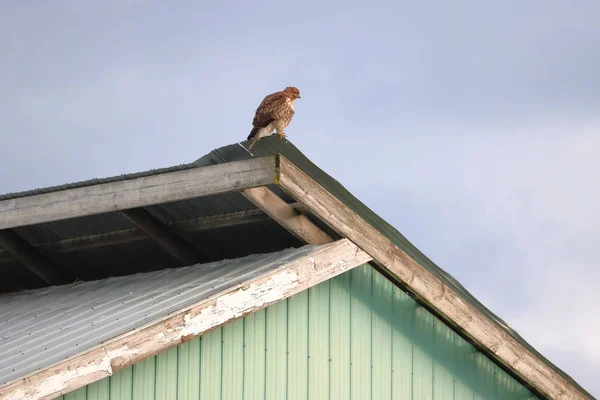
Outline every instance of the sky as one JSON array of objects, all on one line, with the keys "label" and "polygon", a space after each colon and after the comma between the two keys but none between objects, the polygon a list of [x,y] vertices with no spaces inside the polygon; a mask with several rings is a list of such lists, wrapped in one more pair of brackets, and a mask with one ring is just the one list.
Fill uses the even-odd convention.
[{"label": "sky", "polygon": [[190,162],[217,147],[246,140],[255,109],[265,95],[292,85],[301,90],[294,119],[286,131],[288,138],[312,160],[395,227],[547,357],[596,396],[600,396],[600,301],[596,293],[600,275],[597,247],[600,242],[600,60],[600,1],[588,0],[574,2],[508,0],[501,2],[463,1],[282,2],[278,1],[230,2],[107,0],[101,2],[8,0],[0,3],[0,194]]}]

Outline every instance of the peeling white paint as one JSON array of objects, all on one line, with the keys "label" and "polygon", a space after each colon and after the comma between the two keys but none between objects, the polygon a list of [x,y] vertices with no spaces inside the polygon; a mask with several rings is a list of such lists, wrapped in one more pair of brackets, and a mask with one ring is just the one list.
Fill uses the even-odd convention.
[{"label": "peeling white paint", "polygon": [[314,257],[310,257],[310,261],[312,269],[312,270],[316,270],[316,266],[315,259]]},{"label": "peeling white paint", "polygon": [[156,338],[163,343],[177,341],[186,336],[196,336],[212,328],[260,307],[283,299],[288,292],[299,285],[297,273],[285,271],[281,273],[273,275],[269,280],[262,284],[251,284],[240,289],[233,293],[224,295],[218,298],[215,305],[209,306],[196,315],[184,314],[184,326],[179,326],[166,333],[159,333]]},{"label": "peeling white paint", "polygon": [[107,376],[113,375],[111,362],[114,358],[138,354],[139,350],[124,346],[116,350],[108,351],[101,359],[84,366],[72,369],[63,369],[58,373],[52,375],[45,379],[35,388],[35,392],[31,393],[21,389],[10,393],[5,397],[0,397],[3,400],[39,399],[59,392],[67,388],[70,381],[83,377],[90,374],[101,374]]},{"label": "peeling white paint", "polygon": [[344,260],[342,259],[336,263],[336,267],[340,269],[341,271],[345,271],[347,269],[348,265],[348,263]]}]

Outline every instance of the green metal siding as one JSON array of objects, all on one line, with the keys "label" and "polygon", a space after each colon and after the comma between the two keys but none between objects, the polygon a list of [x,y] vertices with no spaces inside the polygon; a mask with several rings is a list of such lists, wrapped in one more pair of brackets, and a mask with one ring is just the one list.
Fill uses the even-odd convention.
[{"label": "green metal siding", "polygon": [[149,359],[62,397],[66,400],[179,399],[229,399],[233,400],[278,399],[345,399],[352,400],[385,399],[474,399],[536,399],[531,393],[486,357],[367,264],[292,297]]}]

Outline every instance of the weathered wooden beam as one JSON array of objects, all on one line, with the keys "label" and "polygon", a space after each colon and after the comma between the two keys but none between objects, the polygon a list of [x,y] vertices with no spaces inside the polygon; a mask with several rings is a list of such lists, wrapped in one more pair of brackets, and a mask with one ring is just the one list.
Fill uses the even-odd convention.
[{"label": "weathered wooden beam", "polygon": [[144,232],[169,254],[173,257],[181,262],[184,267],[208,260],[209,258],[198,250],[184,239],[175,233],[167,226],[142,207],[120,211],[120,213],[126,217],[135,225]]},{"label": "weathered wooden beam", "polygon": [[588,397],[510,335],[495,321],[489,318],[466,301],[438,278],[418,263],[368,223],[283,156],[280,156],[280,186],[293,197],[307,206],[310,211],[342,236],[347,238],[371,256],[384,269],[399,280],[418,300],[439,315],[445,322],[485,351],[487,355],[544,396],[553,399],[588,399]]},{"label": "weathered wooden beam", "polygon": [[4,229],[40,223],[122,210],[234,191],[242,190],[274,183],[277,175],[276,156],[264,157],[172,172],[101,184],[5,200],[0,201],[0,229]]},{"label": "weathered wooden beam", "polygon": [[310,221],[307,217],[298,213],[291,205],[287,203],[266,187],[256,187],[258,188],[247,189],[242,192],[244,196],[296,237],[305,242],[311,244],[321,244],[331,242],[333,239]]},{"label": "weathered wooden beam", "polygon": [[348,240],[343,239],[332,243],[316,247],[301,259],[283,264],[259,277],[232,287],[208,299],[180,310],[161,320],[152,322],[137,330],[125,333],[89,350],[73,356],[54,365],[38,370],[26,377],[9,383],[0,387],[0,400],[29,399],[33,400],[54,398],[111,375],[118,371],[156,354],[190,340],[229,322],[266,307],[343,273],[371,260],[372,258]]},{"label": "weathered wooden beam", "polygon": [[0,245],[13,257],[25,265],[29,269],[49,284],[54,285],[59,285],[72,282],[72,280],[65,271],[53,264],[50,260],[17,234],[11,230],[0,230]]}]

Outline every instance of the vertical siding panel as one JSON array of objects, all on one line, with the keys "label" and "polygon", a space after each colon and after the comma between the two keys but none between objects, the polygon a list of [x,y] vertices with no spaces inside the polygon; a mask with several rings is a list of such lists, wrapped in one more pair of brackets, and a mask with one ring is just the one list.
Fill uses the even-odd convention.
[{"label": "vertical siding panel", "polygon": [[515,380],[511,377],[507,377],[509,381],[507,390],[511,396],[507,396],[507,398],[514,399],[519,399],[524,398],[520,396],[520,389],[521,385]]},{"label": "vertical siding panel", "polygon": [[132,374],[133,368],[129,367],[124,369],[117,372],[110,377],[110,399],[127,400],[131,399],[132,395]]},{"label": "vertical siding panel", "polygon": [[93,383],[87,386],[87,400],[109,400],[110,393],[109,390],[110,378],[105,378],[101,380]]},{"label": "vertical siding panel", "polygon": [[218,328],[202,336],[201,343],[201,359],[200,374],[201,378],[200,389],[200,399],[205,400],[215,400],[220,399],[221,393],[222,361],[222,329]]},{"label": "vertical siding panel", "polygon": [[238,400],[242,398],[243,388],[243,348],[244,328],[242,318],[225,325],[222,329],[223,331],[223,351],[222,382],[222,400]]},{"label": "vertical siding panel", "polygon": [[416,305],[415,316],[415,323],[414,325],[415,333],[413,337],[414,342],[413,351],[413,399],[424,399],[433,397],[433,363],[431,353],[433,322],[433,317],[426,309],[419,305]]},{"label": "vertical siding panel", "polygon": [[488,398],[498,398],[499,388],[497,382],[497,372],[495,368],[496,364],[491,361],[488,357],[483,354],[481,354],[485,367],[486,377],[485,382],[487,386],[485,392]]},{"label": "vertical siding panel", "polygon": [[[177,389],[178,399],[182,400],[191,399],[197,399],[199,395],[200,363],[200,339],[197,338],[180,345],[179,350],[178,365],[177,370],[179,371],[178,376],[178,387]],[[144,399],[152,399],[152,397],[145,397]]]},{"label": "vertical siding panel", "polygon": [[534,395],[526,388],[522,385],[515,379],[502,370],[502,374],[506,376],[508,382],[507,387],[508,394],[505,399],[528,400],[539,399]]},{"label": "vertical siding panel", "polygon": [[176,399],[177,395],[178,371],[178,347],[174,347],[164,352],[157,354],[156,359],[156,373],[155,396],[155,400],[169,400]]},{"label": "vertical siding panel", "polygon": [[266,309],[262,309],[245,317],[244,340],[244,399],[248,400],[259,399],[264,399],[265,395],[265,373],[266,369],[265,362],[265,339]]},{"label": "vertical siding panel", "polygon": [[308,324],[309,328],[309,342],[308,346],[309,354],[308,365],[309,399],[327,399],[329,394],[329,311],[330,283],[327,281],[315,287],[309,289],[309,320]]},{"label": "vertical siding panel", "polygon": [[133,365],[133,400],[146,400],[155,398],[155,377],[156,355]]},{"label": "vertical siding panel", "polygon": [[482,399],[497,398],[497,390],[494,364],[491,360],[478,351],[475,355],[475,364],[477,388],[475,399]]},{"label": "vertical siding panel", "polygon": [[473,358],[473,362],[475,381],[474,400],[482,400],[486,399],[485,386],[486,382],[485,381],[486,375],[484,370],[484,366],[481,365],[481,361],[478,353],[474,353]]},{"label": "vertical siding panel", "polygon": [[352,293],[351,306],[352,319],[351,324],[351,381],[352,399],[367,400],[371,398],[371,302],[371,288],[372,270],[370,266],[366,265],[350,270],[351,288]]},{"label": "vertical siding panel", "polygon": [[266,311],[266,400],[276,400],[285,399],[287,388],[286,389],[287,367],[287,302],[283,301],[270,306]]},{"label": "vertical siding panel", "polygon": [[473,382],[473,371],[474,373],[472,358],[474,351],[473,347],[460,337],[454,333],[454,350],[453,354],[454,382],[454,399],[473,399],[474,396],[472,388]]},{"label": "vertical siding panel", "polygon": [[520,384],[517,380],[510,376],[503,370],[498,366],[498,374],[502,374],[506,380],[506,395],[503,399],[527,400],[531,400],[538,398],[530,392],[527,388]]},{"label": "vertical siding panel", "polygon": [[393,309],[393,296],[392,283],[379,273],[373,269],[373,286],[372,339],[372,392],[372,399],[376,400],[383,399],[389,400],[392,396],[391,392],[392,388],[392,375],[391,371],[392,363],[392,334],[391,321]]},{"label": "vertical siding panel", "polygon": [[65,396],[60,396],[65,400],[87,400],[87,389],[86,387],[82,387],[82,388],[64,395]]},{"label": "vertical siding panel", "polygon": [[308,291],[304,291],[293,296],[288,299],[288,370],[287,374],[288,388],[288,400],[307,400],[308,386],[307,364],[308,356],[307,342],[308,332]]},{"label": "vertical siding panel", "polygon": [[414,300],[397,287],[393,287],[393,302],[394,304],[392,342],[393,351],[392,358],[393,400],[412,399],[412,367],[413,349],[412,336],[414,332]]},{"label": "vertical siding panel", "polygon": [[330,355],[331,359],[330,372],[330,400],[350,400],[350,329],[351,325],[350,316],[350,273],[344,273],[331,280],[330,289],[330,313],[329,317],[330,329]]},{"label": "vertical siding panel", "polygon": [[433,336],[433,345],[432,350],[435,355],[433,369],[433,397],[437,400],[454,400],[454,376],[452,370],[452,363],[454,340],[452,332],[449,328],[436,318],[434,318]]},{"label": "vertical siding panel", "polygon": [[479,360],[479,354],[475,353],[473,355],[473,369],[474,381],[473,400],[485,400],[485,394],[483,391],[485,384],[485,374],[482,370]]},{"label": "vertical siding panel", "polygon": [[497,366],[494,367],[498,369],[497,380],[497,384],[499,388],[498,393],[498,398],[503,400],[507,400],[511,398],[510,388],[511,386],[508,375],[502,373],[503,371]]}]

